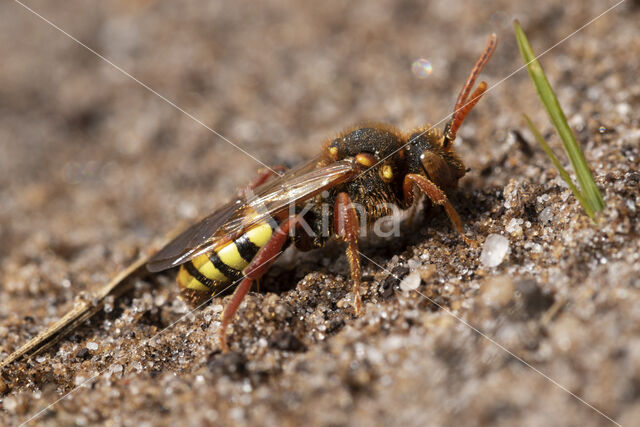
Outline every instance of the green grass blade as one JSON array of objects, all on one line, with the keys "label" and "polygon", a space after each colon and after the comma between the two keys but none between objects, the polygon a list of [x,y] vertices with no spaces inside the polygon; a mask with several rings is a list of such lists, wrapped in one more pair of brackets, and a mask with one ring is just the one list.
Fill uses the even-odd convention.
[{"label": "green grass blade", "polygon": [[573,193],[585,210],[588,216],[595,222],[596,220],[594,212],[589,203],[585,199],[579,190],[575,185],[567,172],[563,167],[547,143],[526,114],[522,114],[530,130],[551,160],[563,179],[569,186]]},{"label": "green grass blade", "polygon": [[519,23],[515,20],[514,27],[520,51],[526,63],[529,74],[536,88],[538,94],[549,116],[561,139],[575,172],[586,202],[583,206],[589,205],[592,211],[601,211],[605,205],[603,198],[594,180],[590,169],[568,123],[564,114],[540,64],[536,59],[529,43]]}]

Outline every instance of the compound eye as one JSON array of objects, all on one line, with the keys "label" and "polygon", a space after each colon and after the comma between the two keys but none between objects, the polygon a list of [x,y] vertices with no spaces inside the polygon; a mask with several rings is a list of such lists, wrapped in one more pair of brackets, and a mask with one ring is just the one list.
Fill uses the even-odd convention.
[{"label": "compound eye", "polygon": [[363,166],[369,168],[375,165],[376,161],[376,157],[368,153],[358,153],[355,157],[356,161]]}]

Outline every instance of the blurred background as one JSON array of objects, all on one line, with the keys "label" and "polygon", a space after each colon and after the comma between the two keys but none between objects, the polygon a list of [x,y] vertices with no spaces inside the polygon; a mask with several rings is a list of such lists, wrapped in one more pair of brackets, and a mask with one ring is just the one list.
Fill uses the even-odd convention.
[{"label": "blurred background", "polygon": [[[28,2],[29,7],[264,163],[292,165],[316,153],[324,140],[342,129],[362,121],[384,121],[403,129],[439,122],[452,110],[455,99],[472,65],[493,31],[499,35],[499,48],[482,75],[492,86],[522,66],[512,33],[512,20],[519,17],[538,53],[558,42],[614,2],[522,2],[422,1],[290,3],[282,1],[234,2],[185,1],[178,4],[164,1],[137,1],[69,2],[63,7],[46,2]],[[264,167],[15,2],[2,4],[0,40],[0,211],[3,225],[0,254],[20,245],[26,236],[45,231],[64,241],[76,233],[83,233],[84,243],[138,234],[144,243],[182,217],[190,218],[212,209]],[[521,110],[535,114],[536,101],[523,70],[494,88],[462,129],[460,151],[471,168],[478,168],[496,153],[510,129],[519,125]],[[559,47],[544,61],[551,76],[561,77],[568,67],[567,48],[584,52],[578,59],[582,72],[598,76],[611,61],[612,50],[586,45],[605,43],[592,36],[611,26],[616,17],[635,9],[630,1]],[[430,73],[423,80],[411,71],[413,62],[422,58],[430,61]],[[564,91],[585,90],[589,82],[579,74]],[[628,57],[619,66],[637,70],[637,58]]]},{"label": "blurred background", "polygon": [[[65,312],[79,291],[96,289],[126,265],[138,252],[160,242],[163,235],[181,221],[191,221],[221,205],[264,166],[198,123],[195,118],[267,165],[293,165],[316,154],[327,137],[362,121],[385,121],[403,130],[443,121],[451,111],[459,90],[492,31],[499,36],[498,48],[481,77],[493,86],[464,124],[458,139],[459,152],[472,171],[462,184],[464,191],[486,190],[495,194],[511,180],[538,177],[551,166],[537,148],[533,160],[519,155],[503,164],[495,162],[517,150],[511,131],[522,128],[521,113],[526,111],[550,136],[548,124],[525,70],[513,74],[523,65],[512,32],[512,20],[519,19],[537,53],[545,51],[616,3],[612,1],[465,1],[348,1],[299,2],[280,0],[240,1],[111,0],[98,2],[25,0],[31,12],[13,0],[0,3],[0,324],[0,354],[4,354]],[[628,0],[543,56],[542,62],[581,142],[590,148],[586,155],[591,161],[600,155],[595,129],[637,124],[640,7],[637,1]],[[467,424],[493,422],[505,414],[458,401],[440,411],[432,400],[431,414],[438,423],[457,424],[456,412],[464,409],[466,415],[482,413],[485,418],[465,418]],[[595,424],[607,421],[562,395],[555,413],[567,413]],[[357,404],[346,411],[338,401],[343,422],[358,414]],[[605,408],[621,416],[625,409],[614,402]],[[105,408],[101,418],[125,422]],[[8,420],[20,420],[15,399]],[[111,65],[71,39],[70,35],[108,60]],[[526,420],[533,426],[545,417],[533,415]],[[176,297],[175,289],[168,287],[169,298]],[[55,386],[46,396],[55,397]]]}]

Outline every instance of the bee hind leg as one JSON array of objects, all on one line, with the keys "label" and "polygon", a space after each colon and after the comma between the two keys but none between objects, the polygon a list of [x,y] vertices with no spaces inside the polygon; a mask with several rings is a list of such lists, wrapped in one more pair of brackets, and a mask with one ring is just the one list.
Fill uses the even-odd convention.
[{"label": "bee hind leg", "polygon": [[260,249],[247,267],[243,271],[244,277],[234,292],[230,300],[225,307],[223,312],[219,334],[219,339],[221,348],[225,353],[229,351],[226,339],[226,329],[246,295],[249,291],[253,282],[260,279],[281,252],[288,239],[290,229],[295,226],[298,220],[298,216],[293,216],[284,221],[273,234],[266,244]]},{"label": "bee hind leg", "polygon": [[356,315],[360,315],[362,311],[362,303],[360,294],[361,274],[360,257],[358,247],[358,240],[360,227],[358,217],[355,209],[347,193],[342,192],[337,195],[334,207],[334,232],[347,243],[346,254],[350,266],[354,297],[354,304]]},{"label": "bee hind leg", "polygon": [[279,165],[272,168],[264,170],[260,170],[258,175],[250,184],[246,186],[243,192],[244,193],[251,191],[263,184],[271,177],[275,175],[280,175],[288,169],[283,165]]}]

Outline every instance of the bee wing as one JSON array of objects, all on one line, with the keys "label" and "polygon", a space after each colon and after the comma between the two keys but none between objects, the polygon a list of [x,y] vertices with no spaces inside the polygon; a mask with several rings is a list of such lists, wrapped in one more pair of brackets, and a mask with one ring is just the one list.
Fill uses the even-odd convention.
[{"label": "bee wing", "polygon": [[325,190],[355,177],[357,170],[354,162],[350,159],[338,161],[324,165],[318,158],[309,162],[265,183],[252,192],[246,197],[236,198],[199,222],[189,228],[174,239],[152,257],[147,264],[148,271],[156,272],[175,267],[238,237],[251,227],[259,223],[274,221],[277,216],[287,212],[290,207],[309,199]]},{"label": "bee wing", "polygon": [[166,245],[151,258],[147,264],[147,269],[152,272],[158,272],[181,264],[189,260],[189,251],[199,247],[206,243],[212,236],[213,232],[228,220],[243,202],[239,197],[226,204],[219,209],[187,229]]}]

